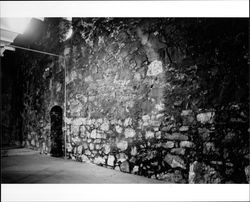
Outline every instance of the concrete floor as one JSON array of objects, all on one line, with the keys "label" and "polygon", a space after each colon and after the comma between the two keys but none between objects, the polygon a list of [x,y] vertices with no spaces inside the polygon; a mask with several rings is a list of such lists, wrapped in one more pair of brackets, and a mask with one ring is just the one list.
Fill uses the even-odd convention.
[{"label": "concrete floor", "polygon": [[[87,163],[82,163],[74,161],[61,159],[43,155],[29,151],[25,150],[25,152],[12,152],[12,155],[6,155],[1,157],[2,165],[2,183],[40,183],[38,184],[47,183],[65,183],[63,184],[72,183],[111,183],[109,184],[118,183],[141,183],[146,184],[159,183],[163,183],[160,181],[143,177],[131,174],[124,173],[114,170]],[[14,156],[14,153],[19,154]]]}]

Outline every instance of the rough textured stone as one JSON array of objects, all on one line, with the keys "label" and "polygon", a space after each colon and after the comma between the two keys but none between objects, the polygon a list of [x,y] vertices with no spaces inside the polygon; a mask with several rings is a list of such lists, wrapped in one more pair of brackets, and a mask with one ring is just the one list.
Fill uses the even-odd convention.
[{"label": "rough textured stone", "polygon": [[186,166],[183,160],[183,158],[182,160],[179,156],[168,154],[167,154],[164,159],[164,161],[168,163],[172,168],[176,168],[179,167],[183,169],[186,169]]},{"label": "rough textured stone", "polygon": [[[102,138],[104,133],[101,131],[96,130],[96,133],[95,138],[97,139],[101,139]],[[96,139],[95,141],[97,141]]]},{"label": "rough textured stone", "polygon": [[137,146],[136,148],[135,146],[131,148],[131,156],[136,156],[137,154]]},{"label": "rough textured stone", "polygon": [[85,141],[83,144],[83,147],[85,150],[88,149],[88,145]]},{"label": "rough textured stone", "polygon": [[124,126],[127,127],[131,125],[132,125],[132,120],[129,116],[129,118],[126,118],[124,122]]},{"label": "rough textured stone", "polygon": [[107,131],[109,130],[109,122],[104,122],[101,126],[100,128],[102,129],[100,130]]},{"label": "rough textured stone", "polygon": [[31,145],[34,146],[35,146],[35,140],[33,138],[31,141]]},{"label": "rough textured stone", "polygon": [[203,124],[209,123],[213,123],[214,115],[215,117],[215,112],[207,112],[205,113],[201,113],[197,115],[197,121]]},{"label": "rough textured stone", "polygon": [[140,73],[135,73],[134,78],[135,80],[140,81],[141,80],[141,76]]},{"label": "rough textured stone", "polygon": [[210,161],[210,164],[215,165],[222,165],[223,164],[222,161]]},{"label": "rough textured stone", "polygon": [[82,154],[83,148],[83,146],[81,144],[79,147],[78,145],[77,152],[78,154]]},{"label": "rough textured stone", "polygon": [[151,131],[146,131],[145,137],[146,139],[150,139],[154,138],[154,133]]},{"label": "rough textured stone", "polygon": [[181,106],[181,105],[183,101],[181,100],[177,101],[175,101],[174,104],[174,106],[178,107]]},{"label": "rough textured stone", "polygon": [[123,172],[128,172],[126,173],[130,172],[129,166],[129,162],[127,161],[123,161],[120,166],[120,170]]},{"label": "rough textured stone", "polygon": [[115,126],[115,128],[117,133],[122,133],[122,129],[123,131],[122,127],[121,127],[119,125]]},{"label": "rough textured stone", "polygon": [[147,76],[157,76],[157,75],[162,73],[163,71],[162,62],[160,61],[154,60],[156,61],[151,62],[149,66],[148,67]]},{"label": "rough textured stone", "polygon": [[108,158],[107,163],[108,165],[113,167],[114,165],[115,157],[113,155],[109,155]]},{"label": "rough textured stone", "polygon": [[100,157],[98,157],[94,159],[94,163],[100,165],[104,165],[105,163],[105,159],[103,159],[103,158],[99,156]]},{"label": "rough textured stone", "polygon": [[130,128],[126,128],[124,134],[125,134],[125,138],[131,138],[135,136],[135,134],[136,134],[134,129]]},{"label": "rough textured stone", "polygon": [[79,116],[80,114],[81,109],[82,111],[83,106],[81,102],[75,100],[71,102],[70,106],[70,110],[71,116]]},{"label": "rough textured stone", "polygon": [[85,150],[84,154],[88,156],[90,156],[92,154],[90,150]]},{"label": "rough textured stone", "polygon": [[157,179],[166,181],[166,182],[170,183],[174,183],[174,173],[159,173],[161,174],[157,174]]},{"label": "rough textured stone", "polygon": [[95,129],[91,132],[90,137],[94,139],[97,137],[97,133]]},{"label": "rough textured stone", "polygon": [[134,156],[130,158],[129,161],[130,162],[134,164],[135,164],[137,160],[136,157],[134,157]]},{"label": "rough textured stone", "polygon": [[159,111],[165,110],[164,109],[165,105],[162,103],[158,103],[160,104],[156,104],[155,108]]},{"label": "rough textured stone", "polygon": [[81,154],[81,161],[84,162],[90,162],[89,158],[87,156],[83,154],[82,156]]},{"label": "rough textured stone", "polygon": [[180,132],[185,132],[189,130],[189,126],[181,126],[179,129]]},{"label": "rough textured stone", "polygon": [[127,160],[128,158],[128,156],[124,153],[120,153],[116,155],[117,162],[122,162]]},{"label": "rough textured stone", "polygon": [[203,152],[207,154],[213,152],[215,152],[216,148],[215,150],[215,146],[213,142],[209,142],[205,143],[204,147],[204,151]]},{"label": "rough textured stone", "polygon": [[245,166],[245,171],[247,183],[248,181],[250,184],[250,165],[246,167]]},{"label": "rough textured stone", "polygon": [[183,177],[180,171],[177,170],[173,173],[161,173],[157,175],[157,179],[165,181],[167,183],[186,183],[186,181]]},{"label": "rough textured stone", "polygon": [[233,140],[236,136],[236,134],[232,132],[228,132],[224,138],[224,140],[222,140],[226,143],[229,143],[233,141]]},{"label": "rough textured stone", "polygon": [[215,183],[213,184],[221,183],[221,177],[217,171],[215,171],[215,169],[209,166],[199,162],[196,161],[190,165],[189,174],[189,183],[191,184],[200,183],[198,184],[205,183]]},{"label": "rough textured stone", "polygon": [[156,157],[157,153],[157,151],[155,150],[151,151],[147,151],[147,156],[146,154],[145,159],[150,160],[154,159]]},{"label": "rough textured stone", "polygon": [[171,130],[171,126],[165,126],[160,130],[164,132],[169,132]]},{"label": "rough textured stone", "polygon": [[194,143],[189,141],[181,141],[180,143],[180,147],[184,147],[189,148],[194,147]]},{"label": "rough textured stone", "polygon": [[105,154],[109,154],[111,150],[111,148],[109,144],[105,144],[103,148],[104,148],[104,152]]},{"label": "rough textured stone", "polygon": [[144,115],[143,117],[142,115],[142,119],[144,122],[148,122],[150,120],[150,116],[148,115]]},{"label": "rough textured stone", "polygon": [[159,119],[163,118],[164,116],[164,114],[162,113],[158,114],[157,114],[156,118]]},{"label": "rough textured stone", "polygon": [[175,144],[175,143],[171,141],[166,141],[168,142],[162,143],[162,147],[167,148],[173,148]]},{"label": "rough textured stone", "polygon": [[83,138],[87,137],[87,134],[86,129],[82,124],[79,128],[80,137]]},{"label": "rough textured stone", "polygon": [[96,144],[100,144],[102,142],[101,139],[95,139],[94,142]]},{"label": "rough textured stone", "polygon": [[85,123],[85,119],[83,118],[77,118],[73,119],[72,123],[71,121],[72,125],[79,126]]},{"label": "rough textured stone", "polygon": [[139,166],[134,166],[132,172],[133,174],[137,174],[139,171]]},{"label": "rough textured stone", "polygon": [[185,153],[185,149],[183,148],[173,148],[172,150],[171,148],[171,153],[179,155],[184,155]]},{"label": "rough textured stone", "polygon": [[43,141],[42,146],[42,151],[45,151],[46,149],[46,145]]},{"label": "rough textured stone", "polygon": [[163,138],[171,140],[175,140],[184,141],[188,140],[188,136],[184,135],[180,133],[175,133],[171,134],[164,134]]},{"label": "rough textured stone", "polygon": [[181,116],[187,116],[192,115],[193,111],[192,113],[192,110],[184,110],[181,112]]},{"label": "rough textured stone", "polygon": [[95,144],[95,148],[96,150],[100,150],[101,148],[100,144]]},{"label": "rough textured stone", "polygon": [[89,148],[90,150],[94,150],[94,144],[92,143],[90,143]]},{"label": "rough textured stone", "polygon": [[73,149],[71,145],[71,144],[68,143],[67,146],[67,150],[68,152],[72,152],[72,148]]},{"label": "rough textured stone", "polygon": [[209,129],[205,128],[198,128],[198,133],[199,131],[200,136],[204,142],[209,141],[210,137],[210,135],[211,131]]},{"label": "rough textured stone", "polygon": [[128,142],[126,141],[121,141],[117,143],[117,148],[118,148],[122,151],[126,150],[128,147]]},{"label": "rough textured stone", "polygon": [[155,134],[156,139],[161,139],[162,138],[161,131],[157,131]]},{"label": "rough textured stone", "polygon": [[100,133],[99,132],[100,136],[97,136],[102,139],[106,139],[107,137],[106,133],[102,133],[104,132]]}]

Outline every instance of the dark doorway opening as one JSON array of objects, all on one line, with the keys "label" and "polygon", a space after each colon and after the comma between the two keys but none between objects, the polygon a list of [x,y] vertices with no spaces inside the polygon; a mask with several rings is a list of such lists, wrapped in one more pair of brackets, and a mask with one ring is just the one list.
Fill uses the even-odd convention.
[{"label": "dark doorway opening", "polygon": [[62,122],[62,108],[59,106],[55,106],[51,109],[50,113],[51,121],[51,152],[50,152],[52,156],[59,157],[63,156],[63,149],[62,144],[63,146],[62,140],[63,142]]}]

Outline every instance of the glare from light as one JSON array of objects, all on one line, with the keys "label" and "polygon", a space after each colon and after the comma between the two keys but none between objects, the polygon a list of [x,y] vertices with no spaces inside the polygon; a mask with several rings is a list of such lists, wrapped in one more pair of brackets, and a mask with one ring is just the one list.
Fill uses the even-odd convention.
[{"label": "glare from light", "polygon": [[72,17],[66,17],[63,19],[65,19],[71,22],[72,21]]},{"label": "glare from light", "polygon": [[72,35],[73,31],[72,27],[70,27],[70,28],[66,34],[65,39],[65,40],[69,39]]},{"label": "glare from light", "polygon": [[14,31],[15,31],[22,34],[22,32],[23,34],[28,25],[31,19],[32,18],[15,18],[14,20],[10,21],[11,24],[10,25]]},{"label": "glare from light", "polygon": [[8,29],[14,32],[16,32],[20,34],[23,34],[29,23],[31,19],[32,18],[8,18],[7,21],[7,25]]},{"label": "glare from light", "polygon": [[4,27],[9,30],[17,33],[22,34],[24,33],[27,27],[30,22],[31,18],[5,18],[4,21],[5,21],[4,23]]}]

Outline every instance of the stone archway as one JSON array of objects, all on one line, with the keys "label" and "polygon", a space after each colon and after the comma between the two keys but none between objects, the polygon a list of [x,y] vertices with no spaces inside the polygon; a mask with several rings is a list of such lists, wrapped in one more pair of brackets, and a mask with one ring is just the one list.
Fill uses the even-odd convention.
[{"label": "stone archway", "polygon": [[52,156],[59,157],[63,156],[63,146],[62,148],[63,143],[63,139],[62,124],[62,119],[63,111],[61,107],[59,106],[53,106],[50,112],[51,124],[51,152],[50,152]]}]

